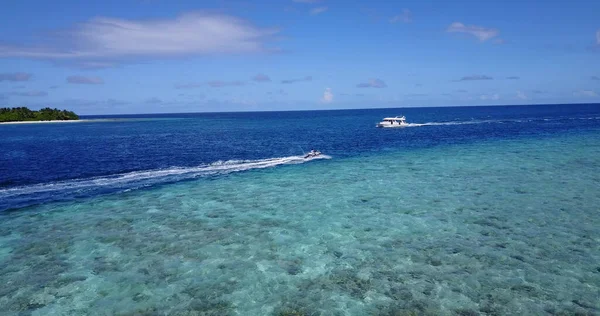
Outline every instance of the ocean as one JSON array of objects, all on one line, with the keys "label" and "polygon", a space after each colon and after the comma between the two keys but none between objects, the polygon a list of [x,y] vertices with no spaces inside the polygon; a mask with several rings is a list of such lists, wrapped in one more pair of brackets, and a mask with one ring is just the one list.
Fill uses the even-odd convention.
[{"label": "ocean", "polygon": [[[75,123],[0,125],[0,285],[0,315],[600,315],[600,104],[488,107],[452,107],[319,111],[182,114],[83,117],[104,120]],[[396,129],[374,128],[383,117],[405,115],[410,126]],[[313,148],[326,154],[318,159],[303,160],[303,154]]]}]

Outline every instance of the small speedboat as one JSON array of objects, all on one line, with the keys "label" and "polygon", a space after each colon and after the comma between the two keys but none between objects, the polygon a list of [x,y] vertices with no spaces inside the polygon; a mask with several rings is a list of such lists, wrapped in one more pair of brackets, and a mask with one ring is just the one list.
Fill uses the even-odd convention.
[{"label": "small speedboat", "polygon": [[406,119],[405,116],[397,116],[395,117],[389,117],[385,118],[380,122],[376,125],[376,127],[381,128],[390,128],[405,127],[410,125],[406,123]]},{"label": "small speedboat", "polygon": [[316,157],[321,155],[321,152],[319,151],[311,150],[311,151],[307,153],[304,157],[305,159],[310,158]]}]

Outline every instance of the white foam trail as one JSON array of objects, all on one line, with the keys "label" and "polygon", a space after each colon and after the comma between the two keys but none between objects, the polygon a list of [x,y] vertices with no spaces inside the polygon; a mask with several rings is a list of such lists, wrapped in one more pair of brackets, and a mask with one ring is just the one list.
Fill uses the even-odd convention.
[{"label": "white foam trail", "polygon": [[408,123],[407,127],[437,126],[458,125],[463,125],[493,123],[499,124],[510,123],[525,123],[534,121],[538,120],[545,121],[558,121],[567,119],[572,120],[593,120],[600,119],[600,117],[575,117],[577,118],[569,117],[562,117],[560,118],[530,118],[516,119],[494,120],[474,120],[470,121],[442,122],[411,123]]},{"label": "white foam trail", "polygon": [[446,122],[437,122],[415,123],[407,123],[409,124],[405,127],[412,127],[431,126],[438,126],[459,125],[468,125],[472,124],[493,123],[502,123],[505,121],[493,120],[475,120],[473,121],[468,121]]},{"label": "white foam trail", "polygon": [[42,184],[30,185],[4,189],[0,189],[0,199],[5,198],[31,194],[46,193],[57,191],[80,192],[97,189],[108,188],[129,190],[133,189],[127,185],[135,183],[137,188],[165,182],[172,182],[204,176],[218,174],[224,174],[254,169],[260,169],[273,167],[286,164],[299,164],[313,160],[322,159],[332,159],[327,155],[320,155],[320,156],[304,159],[303,156],[295,156],[256,160],[240,160],[218,161],[210,164],[193,167],[175,167],[164,169],[141,171],[89,178],[68,180]]},{"label": "white foam trail", "polygon": [[412,127],[431,126],[437,126],[454,125],[458,125],[475,124],[482,123],[482,121],[466,121],[464,122],[437,122],[417,123],[407,123],[409,124],[405,127]]}]

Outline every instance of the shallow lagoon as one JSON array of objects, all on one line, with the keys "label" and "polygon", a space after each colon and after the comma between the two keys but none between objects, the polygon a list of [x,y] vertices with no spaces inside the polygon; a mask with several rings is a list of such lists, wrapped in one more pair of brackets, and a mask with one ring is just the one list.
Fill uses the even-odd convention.
[{"label": "shallow lagoon", "polygon": [[534,138],[477,142],[406,151],[396,150],[230,174],[68,202],[50,203],[3,214],[0,223],[0,304],[8,314],[57,315],[101,314],[140,315],[484,315],[597,315],[600,311],[600,133],[592,132]]}]

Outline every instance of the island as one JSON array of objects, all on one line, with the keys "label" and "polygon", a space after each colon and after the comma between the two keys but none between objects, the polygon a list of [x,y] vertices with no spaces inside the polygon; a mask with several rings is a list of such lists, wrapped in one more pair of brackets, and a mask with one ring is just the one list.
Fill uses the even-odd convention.
[{"label": "island", "polygon": [[53,109],[46,107],[34,112],[26,107],[16,107],[14,108],[0,108],[0,123],[5,122],[31,122],[40,121],[38,122],[47,121],[60,121],[79,120],[79,116],[72,111]]}]

